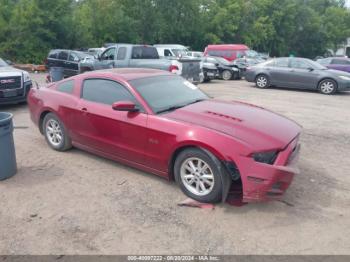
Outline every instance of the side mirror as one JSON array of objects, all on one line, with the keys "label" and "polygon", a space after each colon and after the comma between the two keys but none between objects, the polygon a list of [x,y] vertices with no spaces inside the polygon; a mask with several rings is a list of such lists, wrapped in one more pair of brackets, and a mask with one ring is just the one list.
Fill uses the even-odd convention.
[{"label": "side mirror", "polygon": [[9,65],[13,65],[13,62],[9,60],[4,61]]},{"label": "side mirror", "polygon": [[136,105],[136,104],[130,101],[121,101],[117,102],[114,102],[112,106],[113,110],[120,111],[134,112],[138,112],[139,110],[139,109]]}]

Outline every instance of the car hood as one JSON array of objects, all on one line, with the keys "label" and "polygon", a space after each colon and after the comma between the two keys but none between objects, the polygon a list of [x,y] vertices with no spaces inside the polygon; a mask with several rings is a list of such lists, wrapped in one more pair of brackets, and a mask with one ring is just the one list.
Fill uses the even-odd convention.
[{"label": "car hood", "polygon": [[240,140],[251,146],[255,150],[262,150],[283,149],[301,132],[301,128],[297,123],[282,116],[260,107],[242,102],[232,102],[210,99],[187,106],[171,112],[164,115],[164,117],[175,120],[189,123],[211,129],[224,134],[231,136]]},{"label": "car hood", "polygon": [[9,66],[4,66],[6,67],[0,67],[0,76],[4,77],[11,76],[18,76],[23,75],[21,74],[25,71]]}]

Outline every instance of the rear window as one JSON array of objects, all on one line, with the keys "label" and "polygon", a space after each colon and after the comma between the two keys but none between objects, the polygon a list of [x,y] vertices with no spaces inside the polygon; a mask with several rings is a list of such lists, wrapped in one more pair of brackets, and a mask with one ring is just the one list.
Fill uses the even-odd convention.
[{"label": "rear window", "polygon": [[66,81],[57,85],[57,89],[56,90],[61,92],[71,94],[73,93],[74,85],[74,80],[68,80],[70,81]]},{"label": "rear window", "polygon": [[332,64],[343,65],[349,65],[350,63],[350,61],[345,59],[333,59],[332,62]]},{"label": "rear window", "polygon": [[287,58],[278,58],[274,60],[274,66],[277,67],[289,67],[289,59]]},{"label": "rear window", "polygon": [[159,56],[156,48],[155,47],[145,46],[137,46],[132,48],[132,59],[159,59]]}]

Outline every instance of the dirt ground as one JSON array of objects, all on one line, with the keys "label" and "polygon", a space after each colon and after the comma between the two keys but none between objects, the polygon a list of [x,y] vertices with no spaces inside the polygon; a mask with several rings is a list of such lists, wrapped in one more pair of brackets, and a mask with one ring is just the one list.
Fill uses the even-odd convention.
[{"label": "dirt ground", "polygon": [[[35,126],[31,123],[26,105],[5,106],[0,110],[14,113],[16,151],[19,171],[16,176],[0,183],[0,254],[350,254],[350,93],[344,93],[333,96],[326,96],[314,92],[278,89],[259,90],[243,80],[226,82],[218,80],[201,86],[204,91],[217,98],[244,101],[268,108],[295,120],[303,126],[302,145],[300,164],[301,173],[295,180],[282,201],[233,207],[226,204],[217,205],[214,210],[178,207],[177,203],[186,199],[176,185],[163,179],[75,149],[65,153],[58,153],[49,148]],[[43,75],[37,74],[32,77],[41,83],[45,79]]]}]

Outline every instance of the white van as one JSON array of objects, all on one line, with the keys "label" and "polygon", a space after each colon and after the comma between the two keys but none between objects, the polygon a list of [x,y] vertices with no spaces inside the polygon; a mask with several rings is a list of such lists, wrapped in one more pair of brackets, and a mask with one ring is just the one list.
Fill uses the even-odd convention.
[{"label": "white van", "polygon": [[182,45],[172,44],[158,44],[153,46],[156,47],[156,48],[160,57],[177,57],[177,58],[181,57],[188,56],[187,53],[189,51],[188,48]]}]

